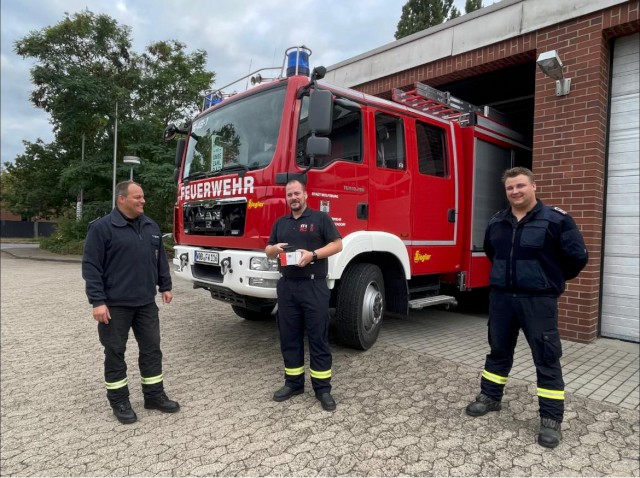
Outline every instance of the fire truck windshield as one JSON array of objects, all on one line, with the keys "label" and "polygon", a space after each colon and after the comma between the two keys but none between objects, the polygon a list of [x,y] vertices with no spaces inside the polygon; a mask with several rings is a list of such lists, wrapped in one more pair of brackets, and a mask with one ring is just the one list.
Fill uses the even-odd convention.
[{"label": "fire truck windshield", "polygon": [[283,86],[266,90],[220,107],[194,121],[188,142],[185,167],[183,169],[183,179],[192,179],[215,176],[229,172],[247,171],[264,168],[272,161],[278,137],[286,90]]}]

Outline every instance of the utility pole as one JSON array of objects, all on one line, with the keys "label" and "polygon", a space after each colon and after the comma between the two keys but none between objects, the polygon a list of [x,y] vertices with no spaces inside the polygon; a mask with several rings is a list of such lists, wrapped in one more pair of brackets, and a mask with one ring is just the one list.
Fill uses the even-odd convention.
[{"label": "utility pole", "polygon": [[113,167],[113,175],[112,198],[112,209],[115,208],[116,200],[116,179],[117,157],[117,143],[118,121],[118,103],[116,100],[115,116],[114,139]]},{"label": "utility pole", "polygon": [[[79,222],[82,218],[83,198],[83,189],[81,188],[78,195],[77,200],[76,218]],[[85,147],[85,136],[83,133],[82,137],[81,158],[82,163],[84,161]]]}]

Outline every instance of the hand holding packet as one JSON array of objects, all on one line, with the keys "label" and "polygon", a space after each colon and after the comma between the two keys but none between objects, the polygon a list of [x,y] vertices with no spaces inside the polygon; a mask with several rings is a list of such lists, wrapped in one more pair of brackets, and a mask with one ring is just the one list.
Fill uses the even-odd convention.
[{"label": "hand holding packet", "polygon": [[279,257],[281,266],[297,266],[303,254],[300,251],[296,250],[294,246],[284,246],[284,252],[280,253]]}]

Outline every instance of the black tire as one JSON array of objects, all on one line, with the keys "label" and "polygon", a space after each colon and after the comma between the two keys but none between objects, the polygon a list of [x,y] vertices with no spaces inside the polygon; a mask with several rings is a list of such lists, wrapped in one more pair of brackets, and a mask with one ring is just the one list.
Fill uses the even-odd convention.
[{"label": "black tire", "polygon": [[358,263],[348,267],[341,279],[337,297],[336,314],[336,324],[338,339],[343,345],[360,350],[367,350],[376,342],[381,326],[385,310],[384,280],[380,268],[376,265],[365,263]]},{"label": "black tire", "polygon": [[253,310],[245,308],[240,306],[232,305],[232,308],[235,314],[244,319],[252,321],[264,321],[268,320],[272,317],[273,307],[264,308],[261,310]]}]

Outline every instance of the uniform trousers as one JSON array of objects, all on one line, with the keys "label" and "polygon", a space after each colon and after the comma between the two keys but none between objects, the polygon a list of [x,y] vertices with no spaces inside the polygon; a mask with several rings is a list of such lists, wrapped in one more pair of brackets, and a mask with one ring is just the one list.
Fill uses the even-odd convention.
[{"label": "uniform trousers", "polygon": [[332,357],[328,339],[328,316],[330,296],[330,292],[325,279],[295,278],[282,277],[278,282],[277,288],[278,302],[278,311],[277,316],[281,347],[285,368],[285,385],[297,390],[304,387],[304,340],[305,330],[308,338],[310,355],[310,372],[313,389],[318,394],[331,392],[331,375]]},{"label": "uniform trousers", "polygon": [[98,330],[100,341],[104,348],[104,373],[107,390],[107,398],[112,405],[116,404],[128,399],[129,395],[127,372],[127,365],[125,361],[125,352],[130,329],[133,329],[134,335],[138,344],[139,352],[138,361],[142,384],[142,389],[146,398],[153,398],[163,392],[162,371],[162,354],[160,346],[160,331],[158,310],[157,303],[153,302],[144,306],[136,307],[110,306],[109,310],[111,318],[108,324],[98,323]]},{"label": "uniform trousers", "polygon": [[562,423],[564,408],[564,384],[560,361],[562,354],[561,342],[558,330],[558,310],[556,297],[521,295],[492,290],[490,297],[490,306],[488,328],[488,339],[490,346],[490,352],[487,356],[481,382],[481,391],[494,400],[501,400],[504,392],[504,387],[513,364],[514,351],[517,343],[519,329],[522,329],[530,347],[537,374],[537,392],[541,417],[546,417]]}]

